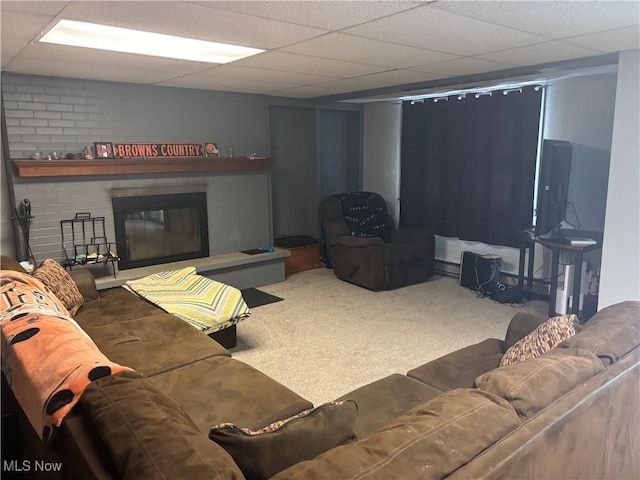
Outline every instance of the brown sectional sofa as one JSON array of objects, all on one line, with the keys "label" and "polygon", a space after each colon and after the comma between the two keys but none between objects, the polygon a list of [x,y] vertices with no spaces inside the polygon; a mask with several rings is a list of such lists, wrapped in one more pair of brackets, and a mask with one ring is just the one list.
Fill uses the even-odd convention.
[{"label": "brown sectional sofa", "polygon": [[[504,340],[488,339],[401,374],[391,375],[341,396],[338,400],[355,400],[359,411],[352,428],[358,440],[340,445],[274,474],[276,479],[553,478],[640,478],[640,302],[624,302],[599,311],[576,335],[540,357],[514,365],[498,367],[504,351],[546,319],[518,312],[511,321]],[[257,429],[312,407],[307,400],[247,364],[233,359],[227,350],[187,324],[118,288],[98,296],[88,271],[73,273],[86,299],[75,318],[109,359],[135,369],[90,383],[76,408],[62,423],[57,452],[44,449],[16,406],[23,458],[61,460],[65,478],[244,478],[243,472],[224,449],[206,437],[211,426],[226,422]],[[10,399],[3,398],[3,412],[11,412]]]}]

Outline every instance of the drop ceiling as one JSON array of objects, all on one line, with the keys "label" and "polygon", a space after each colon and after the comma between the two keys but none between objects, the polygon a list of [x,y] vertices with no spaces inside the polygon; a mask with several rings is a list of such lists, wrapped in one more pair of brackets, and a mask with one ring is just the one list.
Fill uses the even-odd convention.
[{"label": "drop ceiling", "polygon": [[[2,1],[0,5],[1,19],[1,69],[5,72],[190,88],[254,93],[297,98],[357,99],[377,93],[397,91],[420,87],[458,83],[459,79],[500,77],[502,72],[525,72],[539,66],[568,64],[596,58],[615,59],[615,52],[640,48],[640,1],[628,1],[295,1]],[[77,20],[260,48],[266,52],[235,62],[222,65],[175,60],[39,43],[37,39],[60,19]]]}]

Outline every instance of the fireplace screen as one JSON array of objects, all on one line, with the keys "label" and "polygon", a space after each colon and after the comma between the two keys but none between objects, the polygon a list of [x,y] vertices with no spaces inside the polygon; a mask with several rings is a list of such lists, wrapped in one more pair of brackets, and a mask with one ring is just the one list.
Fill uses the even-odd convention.
[{"label": "fireplace screen", "polygon": [[120,269],[132,268],[209,256],[206,199],[206,193],[188,193],[127,197],[117,197],[112,199]]}]

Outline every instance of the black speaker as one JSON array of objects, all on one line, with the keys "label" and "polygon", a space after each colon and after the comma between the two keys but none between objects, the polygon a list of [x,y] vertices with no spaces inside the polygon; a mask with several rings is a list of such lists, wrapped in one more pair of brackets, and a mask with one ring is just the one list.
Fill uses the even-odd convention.
[{"label": "black speaker", "polygon": [[482,255],[464,250],[461,255],[459,279],[459,285],[468,288],[484,295],[490,296],[506,288],[500,281],[500,276],[502,261],[500,257],[489,255]]}]

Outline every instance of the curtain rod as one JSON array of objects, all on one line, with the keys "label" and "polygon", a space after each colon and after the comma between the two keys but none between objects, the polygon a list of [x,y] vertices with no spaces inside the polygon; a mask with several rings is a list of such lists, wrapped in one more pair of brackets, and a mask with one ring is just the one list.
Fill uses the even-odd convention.
[{"label": "curtain rod", "polygon": [[421,95],[402,97],[399,99],[402,101],[409,101],[411,104],[424,102],[425,99],[434,99],[434,102],[447,99],[451,96],[457,96],[458,101],[464,99],[468,94],[472,94],[477,98],[484,95],[490,95],[494,92],[501,90],[504,96],[511,92],[522,92],[523,87],[529,86],[533,86],[535,91],[539,91],[541,88],[548,87],[549,84],[538,82],[527,82],[507,84],[498,85],[490,87],[476,87]]}]

